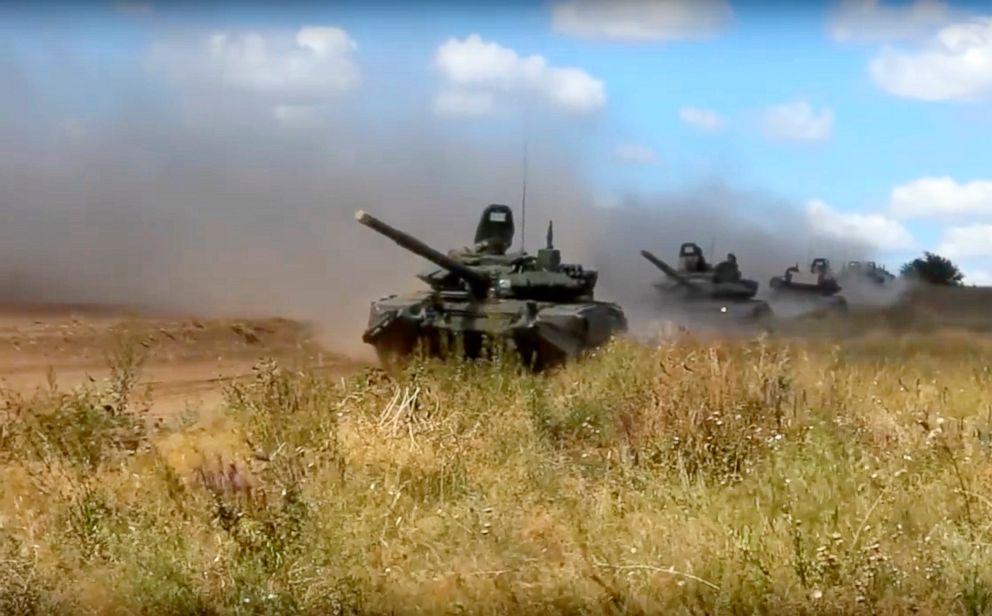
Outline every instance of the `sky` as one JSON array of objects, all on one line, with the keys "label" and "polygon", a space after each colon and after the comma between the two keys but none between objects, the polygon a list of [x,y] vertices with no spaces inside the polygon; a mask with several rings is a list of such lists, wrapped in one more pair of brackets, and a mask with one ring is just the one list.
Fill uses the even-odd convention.
[{"label": "sky", "polygon": [[[0,107],[6,147],[0,146],[0,165],[14,177],[34,173],[36,198],[57,156],[67,157],[80,142],[114,144],[126,166],[146,159],[141,142],[181,153],[179,165],[195,170],[198,161],[235,151],[261,175],[269,158],[289,147],[282,136],[305,134],[323,154],[346,160],[356,136],[342,143],[326,119],[357,126],[384,151],[361,158],[403,167],[418,155],[387,154],[390,139],[471,140],[511,158],[529,147],[529,161],[542,156],[541,144],[554,143],[554,155],[582,185],[583,198],[603,207],[714,183],[730,188],[725,196],[766,194],[769,205],[750,197],[725,206],[754,218],[782,216],[778,202],[790,202],[801,224],[815,228],[821,238],[864,243],[890,270],[927,250],[957,261],[970,284],[992,284],[992,169],[987,164],[992,135],[992,7],[986,2],[849,0],[797,2],[730,0],[554,0],[546,2],[365,2],[222,3],[144,2],[6,3],[0,11]],[[0,192],[4,209],[45,208],[43,201]],[[266,139],[243,143],[237,136],[265,124]],[[404,181],[445,182],[428,170]],[[208,143],[180,136],[207,131],[217,138]],[[127,174],[161,173],[161,161]],[[516,186],[520,178],[503,169],[504,180]],[[495,200],[479,194],[470,207]],[[794,257],[806,260],[822,243]],[[87,187],[101,179],[88,172]]]}]

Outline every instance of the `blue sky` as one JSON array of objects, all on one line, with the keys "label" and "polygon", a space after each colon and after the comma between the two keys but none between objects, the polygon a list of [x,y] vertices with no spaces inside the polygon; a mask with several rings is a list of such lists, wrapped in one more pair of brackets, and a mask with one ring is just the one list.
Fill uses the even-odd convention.
[{"label": "blue sky", "polygon": [[[0,26],[0,43],[15,51],[8,57],[66,117],[83,119],[113,112],[121,91],[104,83],[144,83],[168,96],[183,97],[182,88],[238,72],[304,65],[299,78],[271,81],[244,73],[241,85],[285,117],[303,117],[313,106],[357,106],[386,115],[401,107],[422,108],[461,130],[477,133],[538,130],[548,121],[576,136],[582,166],[604,203],[631,193],[646,194],[713,178],[744,189],[759,188],[808,208],[811,222],[841,236],[856,236],[875,243],[883,260],[895,265],[924,250],[942,250],[961,263],[973,282],[992,283],[992,173],[987,162],[992,133],[992,9],[982,2],[852,0],[794,3],[802,7],[785,9],[771,2],[713,0],[603,3],[587,0],[506,3],[481,9],[477,3],[326,2],[273,5],[159,3],[7,5]],[[268,41],[267,56],[252,65],[232,38],[212,65],[200,56],[206,36],[223,32],[234,38],[252,30]],[[292,42],[294,34],[308,26],[332,27],[318,34],[335,47],[316,61]],[[174,53],[167,60],[181,85],[148,74],[149,51],[162,46]],[[335,71],[354,71],[357,79],[323,79]],[[52,62],[68,62],[79,70],[53,72]],[[299,93],[281,101],[279,87]],[[447,42],[447,61],[438,59]]]}]

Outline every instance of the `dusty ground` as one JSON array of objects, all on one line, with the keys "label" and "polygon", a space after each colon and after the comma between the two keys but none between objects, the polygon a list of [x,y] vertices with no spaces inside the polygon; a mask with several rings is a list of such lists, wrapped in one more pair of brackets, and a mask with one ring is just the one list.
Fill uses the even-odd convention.
[{"label": "dusty ground", "polygon": [[[108,376],[108,357],[121,344],[121,332],[126,331],[148,349],[140,383],[149,390],[153,412],[165,414],[214,407],[222,398],[224,385],[233,379],[250,375],[253,366],[262,358],[272,357],[284,364],[303,362],[321,367],[332,374],[346,375],[371,364],[368,358],[356,359],[326,350],[315,339],[313,331],[301,323],[285,319],[203,319],[188,315],[158,314],[109,306],[0,303],[0,390],[27,395],[53,381],[61,388],[70,388],[91,380],[100,381]],[[908,294],[896,305],[857,311],[838,319],[785,322],[778,327],[779,334],[827,335],[860,338],[873,334],[889,336],[928,327],[987,334],[992,328],[992,288],[972,289],[934,289]]]},{"label": "dusty ground", "polygon": [[325,351],[316,343],[310,330],[300,323],[284,319],[203,319],[180,315],[155,315],[116,307],[73,305],[8,305],[0,305],[0,388],[26,396],[39,388],[47,388],[51,379],[60,388],[71,388],[92,379],[98,381],[108,376],[108,356],[120,349],[124,335],[132,337],[148,353],[141,375],[141,384],[149,391],[153,412],[165,414],[213,406],[222,399],[224,385],[233,379],[249,375],[255,363],[265,357],[275,358],[284,363],[308,362],[334,373],[347,374],[362,367],[363,362]]}]

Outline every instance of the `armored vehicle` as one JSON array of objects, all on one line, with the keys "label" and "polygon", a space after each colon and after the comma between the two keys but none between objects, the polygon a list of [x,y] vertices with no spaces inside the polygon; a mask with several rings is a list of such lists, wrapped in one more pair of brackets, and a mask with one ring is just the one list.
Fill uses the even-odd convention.
[{"label": "armored vehicle", "polygon": [[477,229],[474,246],[444,254],[364,212],[356,212],[356,220],[438,267],[418,276],[429,288],[423,291],[386,297],[372,303],[363,341],[373,346],[386,363],[420,352],[441,357],[453,352],[472,358],[478,357],[494,346],[514,350],[526,365],[536,370],[552,366],[605,344],[614,336],[627,331],[627,319],[620,305],[593,299],[599,273],[576,264],[562,264],[560,251],[553,247],[553,228],[549,222],[546,247],[531,255],[525,252],[507,253],[514,236],[513,211],[506,205],[493,204],[484,209]]},{"label": "armored vehicle", "polygon": [[773,314],[767,302],[754,298],[758,290],[758,282],[742,277],[734,255],[729,254],[727,259],[713,267],[707,262],[700,247],[696,243],[688,242],[680,246],[678,268],[673,268],[647,250],[642,250],[641,255],[666,275],[666,279],[653,285],[660,291],[661,308],[667,311],[681,312],[690,317],[714,318],[736,322],[763,322]]},{"label": "armored vehicle", "polygon": [[868,282],[882,286],[886,286],[895,281],[896,277],[881,266],[872,261],[850,261],[844,265],[841,271],[840,278],[845,281],[860,282]]},{"label": "armored vehicle", "polygon": [[846,299],[838,294],[842,289],[833,273],[829,260],[825,258],[815,258],[810,264],[808,270],[804,271],[797,265],[787,268],[784,275],[771,278],[769,286],[773,293],[773,300],[791,300],[796,303],[806,304],[804,312],[810,311],[819,313],[825,311],[846,312],[848,307]]}]

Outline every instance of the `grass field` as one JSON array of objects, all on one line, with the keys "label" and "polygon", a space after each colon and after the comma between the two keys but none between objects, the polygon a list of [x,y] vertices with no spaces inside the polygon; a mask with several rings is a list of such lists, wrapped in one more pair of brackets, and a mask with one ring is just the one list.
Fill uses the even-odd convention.
[{"label": "grass field", "polygon": [[622,342],[550,376],[523,375],[509,362],[445,365],[419,363],[393,378],[372,369],[342,379],[260,363],[253,379],[230,386],[223,411],[156,423],[144,417],[139,375],[145,350],[122,337],[108,381],[68,392],[53,389],[29,398],[7,395],[0,425],[0,613],[10,614],[689,613],[992,613],[992,341],[969,334],[931,333],[851,338],[835,346],[824,340],[700,342],[687,339],[657,347]]}]

